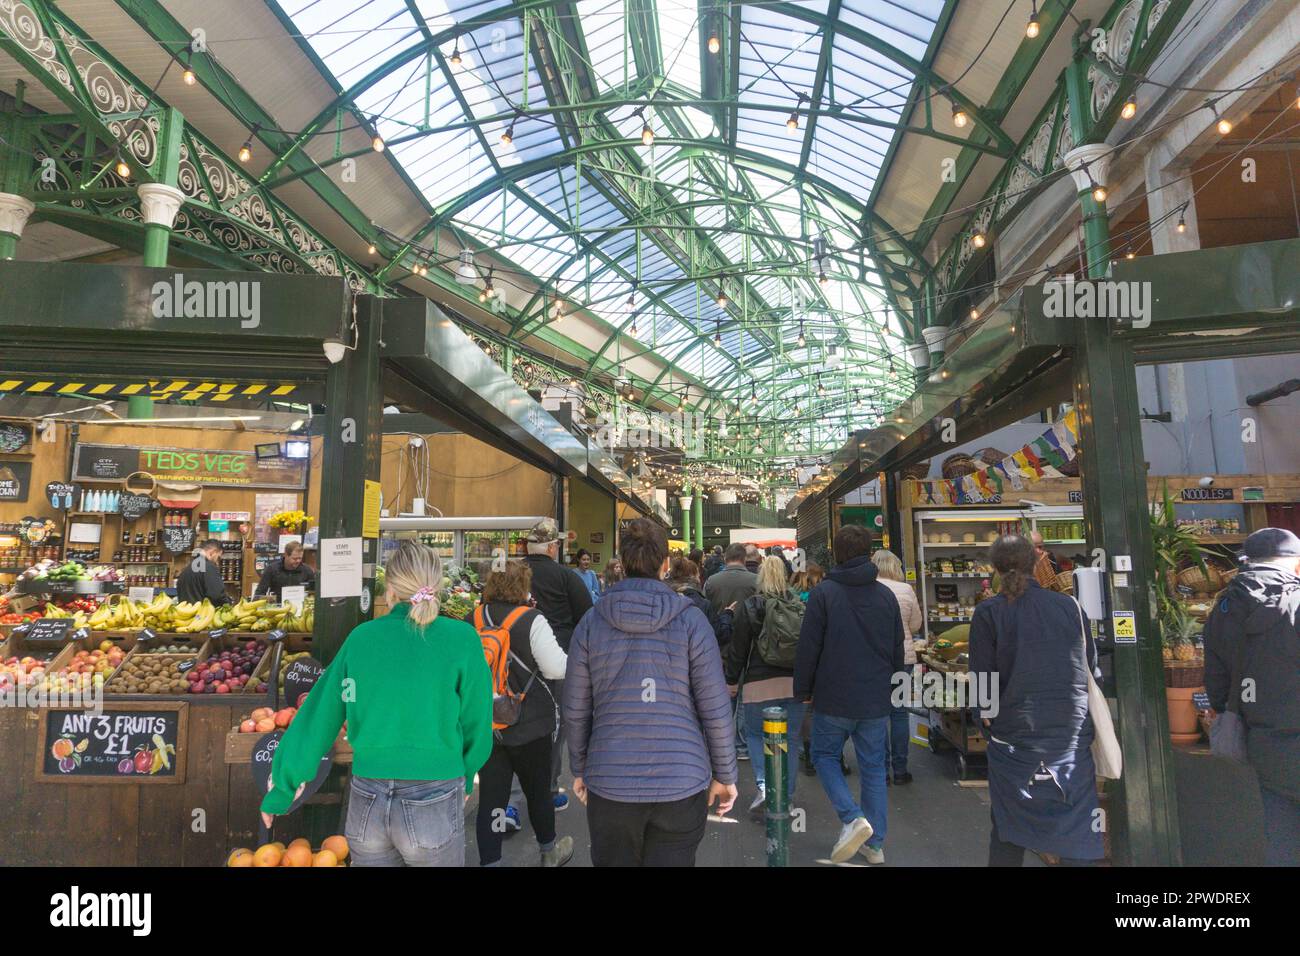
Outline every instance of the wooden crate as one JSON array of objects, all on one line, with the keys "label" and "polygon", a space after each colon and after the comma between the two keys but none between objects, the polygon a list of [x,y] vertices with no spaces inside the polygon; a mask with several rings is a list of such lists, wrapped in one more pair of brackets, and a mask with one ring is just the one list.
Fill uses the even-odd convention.
[{"label": "wooden crate", "polygon": [[[224,759],[226,764],[246,764],[251,763],[253,750],[265,734],[257,733],[240,733],[236,727],[228,732],[225,739],[225,750]],[[353,750],[346,738],[340,738],[335,744],[332,753],[334,762],[340,764],[352,764]]]}]

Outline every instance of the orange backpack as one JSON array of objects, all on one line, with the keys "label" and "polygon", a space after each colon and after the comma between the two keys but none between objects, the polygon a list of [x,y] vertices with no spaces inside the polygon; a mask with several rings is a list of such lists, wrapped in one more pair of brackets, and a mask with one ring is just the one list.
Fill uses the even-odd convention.
[{"label": "orange backpack", "polygon": [[494,624],[487,613],[485,604],[480,604],[474,611],[474,625],[480,636],[485,657],[492,676],[493,704],[493,727],[497,732],[509,727],[517,722],[521,713],[524,700],[536,677],[535,673],[530,672],[530,677],[522,692],[516,695],[508,685],[510,662],[516,662],[524,671],[528,670],[519,658],[511,652],[511,629],[530,608],[521,606],[513,609],[500,625]]}]

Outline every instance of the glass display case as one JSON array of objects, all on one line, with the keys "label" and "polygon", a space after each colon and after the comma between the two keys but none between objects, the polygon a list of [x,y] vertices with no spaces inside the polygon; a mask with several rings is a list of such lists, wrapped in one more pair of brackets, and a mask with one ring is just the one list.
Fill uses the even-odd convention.
[{"label": "glass display case", "polygon": [[543,516],[514,516],[432,517],[401,516],[380,519],[380,566],[384,565],[402,540],[413,539],[435,549],[445,563],[459,567],[471,567],[481,575],[485,574],[492,559],[500,550],[510,557],[523,557],[526,553],[526,536],[529,529],[542,520]]},{"label": "glass display case", "polygon": [[994,570],[988,558],[989,545],[1001,534],[1039,531],[1044,537],[1043,547],[1065,565],[1084,550],[1083,519],[1081,506],[1040,506],[1024,510],[968,508],[915,512],[915,532],[917,588],[924,618],[927,640],[932,640],[957,624],[970,623],[977,602],[990,592]]}]

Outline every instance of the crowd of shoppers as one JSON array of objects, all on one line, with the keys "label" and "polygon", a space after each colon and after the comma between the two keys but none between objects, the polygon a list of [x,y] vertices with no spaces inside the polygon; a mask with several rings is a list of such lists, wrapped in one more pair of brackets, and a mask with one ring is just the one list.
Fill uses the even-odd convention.
[{"label": "crowd of shoppers", "polygon": [[[542,867],[564,866],[574,855],[573,837],[556,835],[556,813],[569,803],[557,784],[562,759],[568,756],[575,795],[586,807],[592,861],[597,865],[692,865],[711,813],[728,814],[737,799],[738,721],[751,753],[761,753],[763,708],[784,706],[790,728],[811,725],[808,759],[842,827],[828,848],[831,862],[883,863],[888,824],[887,785],[907,783],[907,713],[891,704],[892,686],[915,666],[914,640],[922,631],[921,613],[897,556],[877,549],[867,528],[845,525],[834,535],[832,567],[803,566],[791,577],[783,555],[769,554],[751,571],[752,546],[735,544],[721,553],[670,558],[665,531],[649,519],[634,520],[621,534],[619,556],[593,591],[589,554],[575,569],[558,564],[559,527],[549,518],[529,531],[527,558],[491,572],[468,623],[438,613],[442,563],[432,549],[405,541],[386,564],[388,614],[354,629],[275,751],[263,820],[291,811],[344,726],[355,754],[345,833],[356,865],[464,865],[464,805],[478,782],[476,841],[481,866],[500,865],[503,837],[521,827],[517,803],[525,801]],[[993,688],[995,704],[977,715],[988,744],[990,815],[989,865],[1020,865],[1028,848],[1080,866],[1102,857],[1087,687],[1097,653],[1077,603],[1039,583],[1041,556],[1030,538],[1005,534],[989,547],[1001,592],[976,606],[969,638],[971,679]],[[1300,645],[1300,539],[1286,530],[1264,529],[1246,539],[1242,570],[1217,599],[1205,629],[1207,688],[1213,710],[1238,714],[1263,796],[1269,863],[1295,865],[1300,839],[1300,693],[1294,665]],[[754,817],[763,819],[766,793],[763,760],[752,760]],[[857,795],[849,787],[842,753],[851,741],[860,778]]]}]

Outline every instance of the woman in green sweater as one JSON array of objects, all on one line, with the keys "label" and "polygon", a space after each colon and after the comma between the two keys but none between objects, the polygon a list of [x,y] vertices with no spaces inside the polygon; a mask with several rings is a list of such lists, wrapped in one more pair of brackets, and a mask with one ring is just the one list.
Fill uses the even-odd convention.
[{"label": "woman in green sweater", "polygon": [[491,753],[493,743],[491,679],[478,634],[469,623],[439,616],[436,594],[442,579],[441,561],[433,551],[411,540],[402,544],[385,568],[389,614],[354,628],[305,701],[274,754],[269,792],[261,804],[265,823],[288,810],[301,786],[315,778],[321,758],[329,751],[345,721],[354,752],[352,781],[345,832],[355,866],[464,866],[464,809],[475,775]]}]

